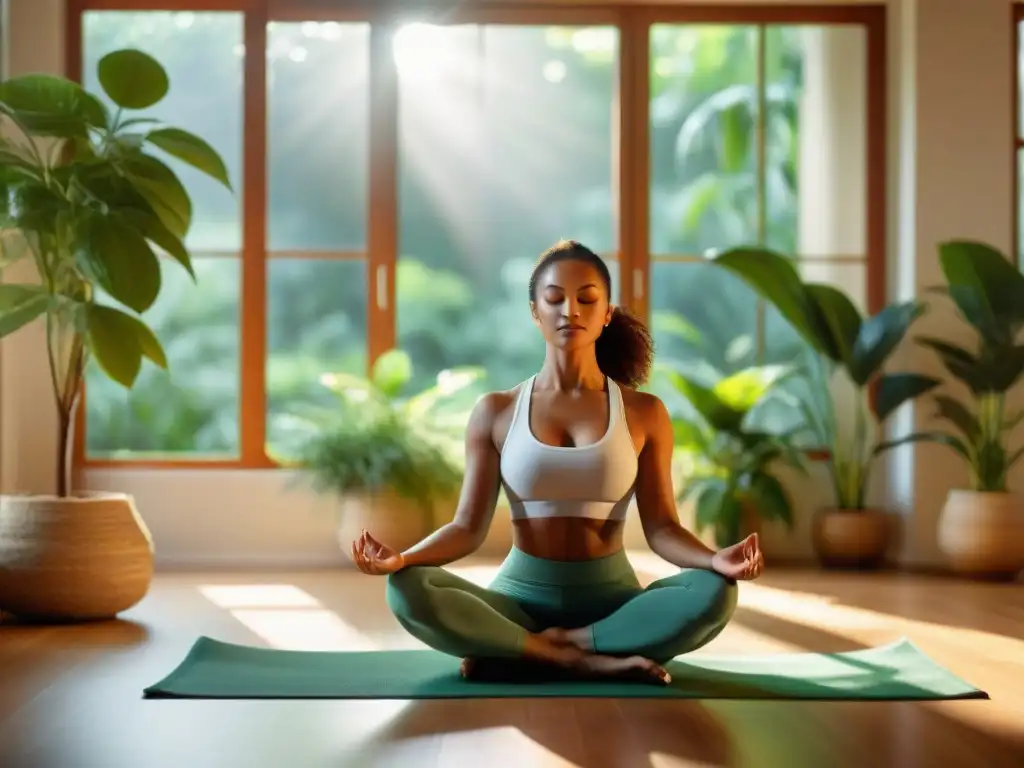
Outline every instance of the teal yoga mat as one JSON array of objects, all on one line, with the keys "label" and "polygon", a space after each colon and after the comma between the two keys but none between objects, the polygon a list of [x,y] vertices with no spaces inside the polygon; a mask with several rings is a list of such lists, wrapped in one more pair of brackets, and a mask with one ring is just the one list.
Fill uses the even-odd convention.
[{"label": "teal yoga mat", "polygon": [[628,698],[725,698],[855,700],[933,700],[989,697],[931,660],[906,638],[885,646],[834,654],[801,653],[746,656],[690,656],[666,664],[674,681],[669,686],[602,680],[598,681],[560,680],[520,683],[466,681],[459,676],[459,660],[430,650],[401,650],[341,652],[280,650],[231,644],[201,636],[184,659],[168,676],[143,691],[146,698],[257,699],[412,699],[577,697]]}]

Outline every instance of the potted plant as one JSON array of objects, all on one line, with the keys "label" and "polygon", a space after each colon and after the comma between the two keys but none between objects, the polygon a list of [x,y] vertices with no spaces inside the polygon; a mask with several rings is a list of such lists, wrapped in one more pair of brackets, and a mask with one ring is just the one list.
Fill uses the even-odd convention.
[{"label": "potted plant", "polygon": [[693,408],[695,416],[674,415],[672,419],[677,450],[687,467],[681,471],[684,477],[677,500],[680,504],[691,499],[695,505],[695,521],[698,532],[711,527],[717,547],[730,546],[751,533],[760,532],[762,520],[776,520],[793,529],[793,509],[790,496],[774,473],[776,462],[783,462],[806,474],[802,453],[794,442],[798,428],[775,434],[750,426],[750,414],[772,395],[775,387],[792,372],[782,365],[745,368],[708,386],[677,370],[666,370],[665,375],[673,387]]},{"label": "potted plant", "polygon": [[1024,509],[1019,498],[1008,490],[1009,472],[1024,454],[1024,446],[1015,447],[1010,435],[1024,418],[1024,409],[1007,414],[1007,397],[1024,373],[1024,345],[1020,336],[1024,326],[1024,276],[1006,256],[986,243],[957,239],[939,244],[940,265],[948,285],[943,289],[953,301],[960,318],[972,329],[976,342],[971,349],[927,335],[915,340],[935,353],[952,379],[962,384],[969,406],[947,392],[932,393],[936,416],[952,429],[919,432],[891,442],[890,446],[923,440],[947,446],[963,459],[970,473],[966,488],[951,488],[939,520],[938,541],[956,572],[980,576],[1013,577],[1024,568]]},{"label": "potted plant", "polygon": [[338,536],[343,553],[365,528],[381,541],[402,551],[433,531],[438,505],[455,505],[463,474],[461,456],[468,411],[455,397],[484,375],[481,369],[467,368],[442,371],[435,385],[410,397],[401,395],[413,375],[409,355],[398,349],[389,351],[377,359],[368,378],[339,372],[325,375],[321,381],[337,396],[338,409],[309,415],[310,434],[297,448],[293,465],[315,491],[336,496],[340,502]]},{"label": "potted plant", "polygon": [[0,338],[37,321],[45,322],[50,374],[59,421],[56,494],[0,497],[0,608],[25,616],[64,619],[108,618],[134,605],[148,591],[153,567],[152,542],[131,498],[124,494],[76,492],[71,486],[71,451],[74,420],[86,367],[93,360],[105,375],[131,389],[145,358],[166,369],[167,363],[161,344],[140,316],[155,303],[161,288],[161,257],[169,256],[192,274],[190,255],[184,244],[191,220],[191,199],[173,170],[151,150],[158,149],[189,164],[231,188],[225,166],[218,154],[201,138],[137,114],[161,101],[170,87],[166,72],[156,60],[134,49],[106,54],[98,63],[99,83],[114,109],[70,80],[38,73],[0,82],[0,117],[6,130],[0,141],[0,220],[3,267],[24,258],[35,268],[32,282],[0,282]]},{"label": "potted plant", "polygon": [[[823,566],[870,567],[883,563],[892,538],[888,516],[868,503],[868,489],[874,460],[893,444],[880,440],[887,419],[903,404],[928,392],[940,383],[935,378],[914,373],[887,373],[882,368],[926,307],[922,302],[910,301],[889,305],[871,317],[863,317],[850,298],[837,287],[803,281],[792,259],[768,249],[740,247],[710,256],[713,263],[742,278],[757,294],[774,307],[812,350],[806,376],[812,398],[800,406],[818,444],[827,450],[835,505],[817,510],[812,521],[812,542]],[[839,402],[834,389],[837,377],[853,394],[852,402]]]}]

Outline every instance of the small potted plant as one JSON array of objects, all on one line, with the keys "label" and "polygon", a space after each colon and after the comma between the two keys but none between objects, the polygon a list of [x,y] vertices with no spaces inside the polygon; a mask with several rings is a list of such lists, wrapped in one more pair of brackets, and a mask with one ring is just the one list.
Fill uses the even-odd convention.
[{"label": "small potted plant", "polygon": [[[772,305],[811,349],[811,365],[806,368],[811,400],[801,403],[801,410],[819,445],[826,449],[836,505],[817,510],[812,525],[812,542],[823,566],[871,567],[883,564],[891,542],[890,517],[868,503],[868,491],[874,460],[891,446],[880,434],[888,418],[903,404],[930,391],[940,382],[935,378],[914,373],[887,373],[882,368],[925,309],[923,302],[911,301],[889,305],[871,317],[864,317],[846,294],[834,286],[804,282],[792,259],[767,249],[742,247],[724,251],[710,257],[713,263],[740,277],[767,302]],[[836,395],[837,383],[852,393],[851,402],[840,402]]]},{"label": "small potted plant", "polygon": [[337,395],[338,409],[304,417],[311,429],[308,437],[299,444],[293,464],[315,491],[336,496],[339,502],[338,541],[344,553],[365,527],[379,540],[401,551],[417,542],[434,529],[439,506],[456,504],[462,478],[462,442],[468,411],[455,397],[484,375],[481,369],[465,368],[440,372],[436,385],[411,396],[401,395],[412,376],[411,360],[403,350],[391,350],[377,359],[368,378],[342,373],[325,374],[321,382]]},{"label": "small potted plant", "polygon": [[947,391],[931,394],[936,416],[951,428],[915,433],[889,443],[890,447],[909,442],[927,441],[947,446],[963,459],[969,471],[968,486],[950,490],[939,521],[938,540],[954,571],[975,576],[1013,577],[1024,568],[1024,505],[1008,488],[1009,472],[1024,455],[1024,446],[1010,437],[1024,418],[1024,409],[1007,414],[1007,397],[1024,374],[1024,276],[1004,254],[987,244],[978,241],[958,240],[941,243],[938,249],[941,267],[947,283],[943,290],[952,299],[959,317],[972,329],[976,342],[971,349],[927,335],[915,339],[919,344],[935,352],[951,378],[961,384],[965,397],[959,400]]},{"label": "small potted plant", "polygon": [[[161,288],[161,258],[171,258],[195,278],[185,240],[193,217],[190,197],[173,169],[152,150],[157,149],[200,170],[231,189],[223,160],[203,139],[138,113],[159,103],[170,89],[167,75],[160,63],[141,51],[126,49],[107,54],[98,63],[98,78],[107,102],[68,79],[36,73],[0,82],[0,256],[5,282],[0,283],[0,337],[15,333],[31,323],[44,322],[52,388],[59,420],[57,470],[54,495],[12,495],[0,497],[0,607],[17,615],[63,620],[108,618],[136,604],[148,591],[153,568],[153,544],[131,497],[124,494],[76,492],[71,486],[71,445],[84,372],[89,362],[125,388],[132,388],[145,358],[166,369],[166,353],[141,317],[158,299]],[[11,276],[11,266],[20,261],[32,262],[22,282]]]},{"label": "small potted plant", "polygon": [[760,532],[762,521],[779,521],[791,530],[794,524],[791,498],[774,472],[779,462],[806,473],[802,454],[794,441],[799,427],[777,434],[750,427],[750,414],[773,394],[774,388],[792,372],[784,366],[762,366],[749,368],[720,379],[713,386],[706,386],[680,371],[662,369],[673,389],[689,403],[695,412],[693,418],[677,414],[672,417],[677,452],[686,467],[682,470],[683,481],[676,501],[683,503],[690,499],[694,504],[697,533],[711,527],[717,547],[730,546],[751,533]]}]

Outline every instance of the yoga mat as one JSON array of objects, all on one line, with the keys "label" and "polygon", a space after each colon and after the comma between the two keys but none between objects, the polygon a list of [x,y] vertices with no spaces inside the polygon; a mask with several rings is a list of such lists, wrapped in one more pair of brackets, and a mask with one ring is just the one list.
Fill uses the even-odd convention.
[{"label": "yoga mat", "polygon": [[674,680],[667,686],[615,681],[551,681],[524,683],[481,682],[463,679],[459,673],[460,660],[429,650],[366,651],[346,652],[280,650],[231,644],[201,636],[184,659],[168,676],[143,691],[146,698],[389,699],[588,697],[617,698],[731,698],[847,700],[932,700],[989,697],[931,660],[906,638],[885,646],[834,654],[799,653],[750,656],[686,656],[665,665]]}]

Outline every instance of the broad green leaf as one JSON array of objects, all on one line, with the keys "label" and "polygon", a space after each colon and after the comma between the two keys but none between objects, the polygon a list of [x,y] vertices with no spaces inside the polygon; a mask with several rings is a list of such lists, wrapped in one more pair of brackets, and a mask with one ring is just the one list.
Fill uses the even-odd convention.
[{"label": "broad green leaf", "polygon": [[412,377],[412,365],[410,357],[404,350],[392,349],[381,355],[374,364],[371,377],[374,385],[389,398],[395,398]]},{"label": "broad green leaf", "polygon": [[979,360],[970,352],[944,340],[932,337],[919,337],[914,340],[920,345],[936,352],[944,366],[950,374],[968,386],[972,392],[978,393],[984,391],[987,386],[987,374]]},{"label": "broad green leaf", "polygon": [[861,315],[848,296],[835,287],[821,284],[807,284],[806,288],[813,301],[817,304],[821,316],[830,329],[840,361],[849,368],[853,363],[853,351],[862,323]]},{"label": "broad green leaf", "polygon": [[225,164],[219,154],[203,139],[179,128],[168,127],[151,131],[146,137],[149,142],[222,183],[228,190],[232,189]]},{"label": "broad green leaf", "polygon": [[941,432],[935,431],[913,433],[900,438],[877,443],[872,453],[877,456],[893,448],[906,444],[918,442],[930,442],[947,446],[953,449],[964,458],[970,461],[971,451],[961,438]]},{"label": "broad green leaf", "polygon": [[753,476],[749,491],[752,500],[756,506],[758,513],[762,518],[780,520],[792,530],[794,523],[791,503],[789,497],[780,481],[774,476],[766,472],[759,472]]},{"label": "broad green leaf", "polygon": [[685,237],[692,236],[696,233],[711,211],[714,203],[722,193],[723,182],[720,174],[708,172],[702,175],[685,187],[681,195],[683,215],[682,220],[681,235]]},{"label": "broad green leaf", "polygon": [[186,270],[195,282],[196,278],[189,252],[182,241],[168,229],[157,216],[138,209],[126,209],[121,212],[124,220],[146,238],[152,242],[181,264]]},{"label": "broad green leaf", "polygon": [[697,490],[695,521],[699,527],[703,528],[715,525],[722,516],[724,507],[727,501],[727,484],[725,480],[720,478],[706,478],[700,484]]},{"label": "broad green leaf", "polygon": [[123,49],[106,54],[100,60],[97,67],[97,72],[100,84],[105,92],[115,104],[126,109],[139,110],[151,107],[163,99],[169,91],[169,82],[167,74],[162,65],[152,57],[141,51],[133,49]]},{"label": "broad green leaf", "polygon": [[840,356],[829,329],[806,288],[792,260],[767,249],[741,247],[725,250],[711,257],[713,263],[728,270],[742,279],[759,295],[768,302],[786,319],[796,332],[816,350],[833,360],[839,360]]},{"label": "broad green leaf", "polygon": [[721,123],[722,170],[728,173],[737,173],[743,169],[750,152],[750,139],[753,134],[750,117],[746,103],[741,103],[734,104],[722,112],[720,117]]},{"label": "broad green leaf", "polygon": [[666,375],[673,386],[694,407],[713,429],[728,431],[733,431],[740,426],[745,413],[735,410],[718,398],[712,390],[677,371],[669,371]]},{"label": "broad green leaf", "polygon": [[161,285],[161,273],[158,259],[143,236],[119,216],[95,214],[79,219],[74,234],[74,248],[76,260],[85,274],[117,301],[140,313],[150,308],[159,293]]},{"label": "broad green leaf", "polygon": [[986,385],[980,392],[987,393],[1005,393],[1013,387],[1024,372],[1024,345],[1011,345],[985,349],[983,360],[986,377]]},{"label": "broad green leaf", "polygon": [[6,111],[34,136],[66,138],[85,137],[89,127],[106,127],[107,119],[106,110],[96,98],[88,93],[77,83],[62,77],[34,73],[8,79],[0,83],[0,100]]},{"label": "broad green leaf", "polygon": [[717,382],[711,390],[719,401],[736,412],[746,413],[761,401],[769,390],[792,372],[788,366],[770,365],[747,368],[737,372]]},{"label": "broad green leaf", "polygon": [[53,233],[59,216],[70,207],[68,201],[45,184],[28,178],[8,184],[7,190],[7,225],[20,229],[40,233]]},{"label": "broad green leaf", "polygon": [[866,385],[881,369],[886,361],[902,341],[911,325],[924,311],[924,305],[913,300],[899,304],[889,305],[873,316],[863,322],[854,345],[850,374],[853,381],[861,386]]},{"label": "broad green leaf", "polygon": [[176,174],[165,164],[156,158],[146,155],[140,155],[125,163],[130,180],[136,189],[146,200],[169,231],[184,241],[190,227],[192,218],[192,206],[190,197]]},{"label": "broad green leaf", "polygon": [[45,289],[37,285],[22,284],[0,283],[0,339],[13,333],[45,313],[49,305],[50,297]]},{"label": "broad green leaf", "polygon": [[37,165],[25,146],[0,136],[0,167],[7,171],[13,168],[17,168],[35,175],[37,170]]},{"label": "broad green leaf", "polygon": [[882,423],[903,404],[930,391],[941,383],[938,379],[923,375],[910,373],[884,374],[879,380],[874,401],[873,408],[877,420]]},{"label": "broad green leaf", "polygon": [[677,503],[681,504],[693,497],[699,497],[710,486],[721,483],[721,479],[713,475],[707,475],[696,473],[683,478],[681,490],[677,493],[676,498]]},{"label": "broad green leaf", "polygon": [[[1010,259],[988,244],[970,240],[953,240],[938,244],[941,267],[955,301],[965,296],[951,289],[962,287],[978,291],[971,299],[980,299],[990,319],[1003,322],[1012,321],[1019,322],[1024,321],[1024,276]],[[960,308],[967,317],[978,309],[975,304]]]},{"label": "broad green leaf", "polygon": [[701,453],[707,450],[707,442],[702,427],[698,424],[678,417],[671,420],[673,431],[675,449],[688,452]]},{"label": "broad green leaf", "polygon": [[981,430],[978,420],[963,404],[947,395],[940,394],[934,396],[934,401],[938,407],[936,415],[951,422],[963,435],[969,444],[974,443],[979,437]]},{"label": "broad green leaf", "polygon": [[86,311],[89,344],[92,352],[101,368],[111,379],[129,389],[133,386],[141,368],[142,358],[146,357],[162,368],[167,368],[166,356],[159,342],[149,328],[137,318],[113,307],[97,304],[88,304]]},{"label": "broad green leaf", "polygon": [[663,334],[667,333],[695,344],[700,342],[702,333],[678,312],[669,310],[652,310],[652,326],[657,328],[659,333]]}]

